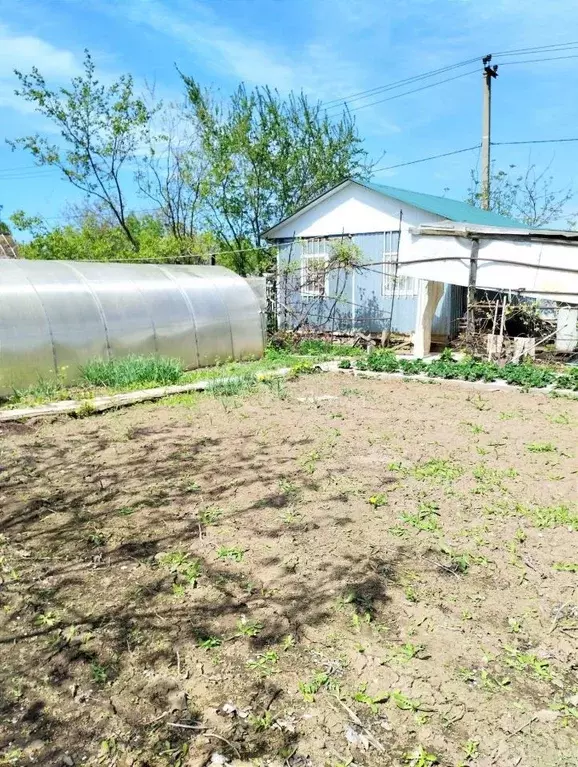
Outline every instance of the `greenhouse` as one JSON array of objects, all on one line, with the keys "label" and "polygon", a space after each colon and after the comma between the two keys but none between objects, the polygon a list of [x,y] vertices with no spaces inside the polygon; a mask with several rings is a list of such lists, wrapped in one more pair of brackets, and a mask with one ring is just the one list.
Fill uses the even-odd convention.
[{"label": "greenhouse", "polygon": [[264,315],[259,299],[246,280],[223,267],[143,264],[47,261],[5,260],[0,263],[0,394],[5,395],[14,389],[32,385],[40,379],[58,375],[66,383],[75,382],[82,365],[93,359],[112,359],[132,354],[177,357],[187,370],[231,359],[238,360],[262,356],[265,339]]}]

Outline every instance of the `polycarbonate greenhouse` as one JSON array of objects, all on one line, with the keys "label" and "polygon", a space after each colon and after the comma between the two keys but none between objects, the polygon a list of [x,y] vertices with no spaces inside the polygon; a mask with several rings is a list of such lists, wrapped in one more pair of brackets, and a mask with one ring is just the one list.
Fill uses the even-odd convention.
[{"label": "polycarbonate greenhouse", "polygon": [[68,384],[78,378],[79,367],[93,358],[108,359],[131,354],[147,355],[154,354],[180,359],[187,370],[229,359],[239,360],[262,355],[265,341],[264,313],[259,300],[247,281],[224,267],[82,262],[3,260],[0,264],[0,394],[8,394],[16,387],[25,387],[58,374]]}]

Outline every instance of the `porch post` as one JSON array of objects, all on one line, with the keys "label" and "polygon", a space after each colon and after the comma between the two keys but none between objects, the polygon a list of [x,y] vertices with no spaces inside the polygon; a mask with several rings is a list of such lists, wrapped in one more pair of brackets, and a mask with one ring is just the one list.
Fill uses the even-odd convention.
[{"label": "porch post", "polygon": [[426,280],[419,280],[418,285],[417,306],[415,328],[413,336],[413,353],[418,357],[423,357],[430,353],[431,341],[432,322],[438,304],[444,292],[444,283]]}]

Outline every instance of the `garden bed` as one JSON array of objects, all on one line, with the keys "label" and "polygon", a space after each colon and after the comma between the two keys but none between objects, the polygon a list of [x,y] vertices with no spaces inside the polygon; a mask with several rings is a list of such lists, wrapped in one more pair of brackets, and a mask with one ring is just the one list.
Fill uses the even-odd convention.
[{"label": "garden bed", "polygon": [[575,767],[578,717],[578,639],[576,461],[577,402],[528,396],[515,390],[481,393],[410,380],[377,381],[326,374],[193,394],[83,419],[1,426],[1,689],[0,760],[12,764],[196,767],[221,758],[235,765],[442,765]]}]

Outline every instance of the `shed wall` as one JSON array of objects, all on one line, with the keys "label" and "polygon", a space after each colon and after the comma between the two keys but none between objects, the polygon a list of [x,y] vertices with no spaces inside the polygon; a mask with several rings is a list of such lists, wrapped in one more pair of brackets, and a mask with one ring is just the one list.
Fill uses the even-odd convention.
[{"label": "shed wall", "polygon": [[[350,240],[361,249],[365,266],[354,271],[341,269],[328,273],[326,296],[322,298],[303,296],[299,287],[302,246],[300,239],[279,243],[279,271],[296,274],[297,278],[280,279],[279,290],[279,322],[282,327],[295,327],[298,323],[323,331],[353,331],[380,332],[391,327],[392,332],[409,333],[414,332],[417,303],[417,295],[383,295],[382,287],[383,275],[383,232],[354,235]],[[464,289],[457,286],[446,285],[434,317],[432,333],[442,339],[449,338],[457,333],[459,321],[464,311]]]}]

